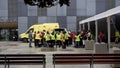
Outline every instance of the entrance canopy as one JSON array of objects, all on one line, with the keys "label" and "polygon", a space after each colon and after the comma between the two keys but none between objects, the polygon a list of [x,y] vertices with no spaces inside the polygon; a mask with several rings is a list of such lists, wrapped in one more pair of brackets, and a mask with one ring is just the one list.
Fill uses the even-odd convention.
[{"label": "entrance canopy", "polygon": [[120,6],[117,7],[104,12],[91,17],[86,19],[79,22],[79,24],[82,24],[93,21],[104,18],[114,15],[120,13]]}]

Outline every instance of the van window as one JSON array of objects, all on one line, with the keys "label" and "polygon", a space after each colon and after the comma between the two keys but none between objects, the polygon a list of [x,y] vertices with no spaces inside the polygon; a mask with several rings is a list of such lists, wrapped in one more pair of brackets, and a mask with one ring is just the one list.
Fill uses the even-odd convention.
[{"label": "van window", "polygon": [[32,28],[26,31],[26,33],[27,35],[30,31],[31,29],[33,33],[34,29]]},{"label": "van window", "polygon": [[56,29],[53,31],[57,32],[66,31],[63,29]]},{"label": "van window", "polygon": [[68,31],[66,29],[62,28],[57,28],[59,29],[54,29],[54,32],[64,32],[68,33]]}]

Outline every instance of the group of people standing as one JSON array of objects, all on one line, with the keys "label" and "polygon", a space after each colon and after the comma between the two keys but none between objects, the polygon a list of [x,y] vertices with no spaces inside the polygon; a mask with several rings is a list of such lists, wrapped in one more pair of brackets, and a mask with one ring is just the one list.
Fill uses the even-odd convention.
[{"label": "group of people standing", "polygon": [[81,31],[82,32],[76,32],[78,33],[74,34],[74,47],[77,48],[84,47],[85,45],[84,40],[93,40],[94,39],[93,34],[89,31],[85,32]]},{"label": "group of people standing", "polygon": [[[94,36],[90,31],[84,32],[83,31],[74,33],[70,32],[62,31],[54,31],[51,33],[47,31],[41,31],[43,32],[37,31],[34,32],[34,34],[32,30],[30,31],[29,32],[29,47],[32,47],[31,44],[34,39],[34,43],[35,47],[42,47],[40,46],[48,47],[52,48],[56,46],[56,48],[59,47],[60,48],[61,46],[64,50],[67,46],[74,45],[75,49],[76,48],[84,47],[85,43],[84,45],[84,40],[94,40]],[[104,34],[105,33],[101,32],[99,34],[99,42],[104,42]],[[119,32],[116,32],[115,35],[116,39],[115,37],[115,42],[118,43],[119,39]]]},{"label": "group of people standing", "polygon": [[40,46],[48,47],[52,48],[56,46],[56,48],[59,47],[60,48],[61,46],[64,50],[67,46],[73,45],[73,43],[75,48],[79,48],[83,46],[84,46],[83,40],[89,39],[87,40],[89,40],[93,39],[93,35],[90,31],[86,32],[77,32],[75,33],[63,31],[53,31],[52,33],[45,31],[39,32],[41,31],[35,31],[33,35],[32,33],[34,32],[30,31],[29,34],[29,47],[33,47],[31,46],[32,40],[33,39],[34,39],[34,43],[35,47],[42,47]]},{"label": "group of people standing", "polygon": [[[32,47],[31,44],[33,41],[34,39],[34,46],[37,47],[42,47],[40,46],[48,47],[52,48],[56,46],[56,49],[58,47],[62,47],[64,50],[67,46],[74,45],[75,49],[76,48],[84,47],[85,45],[84,40],[94,40],[94,35],[89,31],[85,32],[81,31],[82,32],[77,32],[71,33],[73,32],[59,31],[54,31],[51,33],[47,31],[41,31],[43,32],[37,31],[33,32],[31,29],[29,32],[29,47]],[[99,35],[99,40],[100,44],[102,42],[104,42],[105,36],[103,32],[100,32]],[[119,39],[120,35],[118,31],[116,31],[115,34],[115,43],[118,43],[119,41]]]},{"label": "group of people standing", "polygon": [[41,47],[41,46],[53,48],[54,46],[59,47],[61,47],[65,49],[67,45],[68,46],[70,44],[72,44],[72,39],[70,34],[64,31],[58,32],[59,31],[54,31],[51,33],[47,31],[41,31],[43,32],[37,31],[35,31],[33,35],[32,33],[34,32],[30,31],[29,34],[29,47],[33,47],[31,46],[32,40],[33,39],[34,39],[34,43],[35,47]]},{"label": "group of people standing", "polygon": [[[114,43],[118,44],[120,40],[120,34],[118,30],[116,30],[114,35],[112,39],[110,40],[115,40],[112,42],[116,42]],[[99,35],[99,40],[100,44],[101,42],[105,42],[105,37],[106,37],[103,32],[100,32]]]}]

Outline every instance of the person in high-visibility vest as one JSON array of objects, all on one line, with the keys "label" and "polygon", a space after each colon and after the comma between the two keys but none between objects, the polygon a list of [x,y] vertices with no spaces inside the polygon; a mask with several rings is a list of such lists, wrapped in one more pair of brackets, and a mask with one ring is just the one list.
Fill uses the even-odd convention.
[{"label": "person in high-visibility vest", "polygon": [[80,35],[78,31],[75,37],[76,47],[75,45],[76,48],[80,47]]},{"label": "person in high-visibility vest", "polygon": [[88,40],[93,40],[93,34],[90,32],[88,32]]},{"label": "person in high-visibility vest", "polygon": [[67,47],[69,43],[68,44],[69,34],[64,31],[62,35],[62,44],[63,42],[62,48],[65,49],[66,49],[66,45]]},{"label": "person in high-visibility vest", "polygon": [[50,44],[51,42],[50,47],[54,47],[55,43],[55,35],[53,31],[50,35]]},{"label": "person in high-visibility vest", "polygon": [[48,31],[44,36],[47,48],[48,47],[50,46],[50,33]]},{"label": "person in high-visibility vest", "polygon": [[45,38],[46,32],[47,31],[43,30],[43,38],[41,39],[43,42],[43,46],[46,47],[46,43]]},{"label": "person in high-visibility vest", "polygon": [[62,48],[65,49],[66,49],[66,45],[65,38],[65,32],[63,32],[62,31],[61,36]]},{"label": "person in high-visibility vest", "polygon": [[91,40],[95,39],[94,38],[92,32],[90,36]]},{"label": "person in high-visibility vest", "polygon": [[116,31],[115,34],[115,43],[118,43],[119,41],[119,35],[120,37],[119,31]]},{"label": "person in high-visibility vest", "polygon": [[40,40],[41,40],[40,36],[40,32],[38,30],[35,34],[35,47],[38,47],[39,45]]},{"label": "person in high-visibility vest", "polygon": [[68,43],[69,41],[68,42],[70,35],[69,34],[65,32],[64,36],[65,38],[65,45],[68,46],[70,44]]},{"label": "person in high-visibility vest", "polygon": [[59,47],[60,48],[62,43],[61,40],[61,36],[60,32],[57,32],[56,35],[56,49],[58,45]]},{"label": "person in high-visibility vest", "polygon": [[87,39],[90,40],[91,40],[91,32],[89,30],[87,33]]}]

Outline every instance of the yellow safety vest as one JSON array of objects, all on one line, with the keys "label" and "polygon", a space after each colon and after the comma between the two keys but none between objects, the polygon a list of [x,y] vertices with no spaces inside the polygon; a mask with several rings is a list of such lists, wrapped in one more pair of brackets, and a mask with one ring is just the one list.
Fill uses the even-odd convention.
[{"label": "yellow safety vest", "polygon": [[51,40],[55,40],[55,35],[50,34],[51,38]]},{"label": "yellow safety vest", "polygon": [[40,41],[41,37],[40,39],[40,34],[36,34],[35,39],[39,39]]},{"label": "yellow safety vest", "polygon": [[45,40],[48,41],[51,39],[49,38],[51,37],[47,36],[47,33],[45,36]]},{"label": "yellow safety vest", "polygon": [[91,33],[90,35],[90,39],[93,39],[93,35]]},{"label": "yellow safety vest", "polygon": [[56,40],[61,40],[61,35],[60,34],[56,34]]},{"label": "yellow safety vest", "polygon": [[76,35],[78,36],[74,36],[76,37],[75,41],[80,41],[80,35]]},{"label": "yellow safety vest", "polygon": [[63,33],[62,38],[62,42],[65,42],[65,35]]},{"label": "yellow safety vest", "polygon": [[115,32],[115,36],[118,37],[119,36],[119,32],[117,32],[119,31]]},{"label": "yellow safety vest", "polygon": [[65,35],[65,39],[67,39],[68,41],[69,34],[66,33]]}]

